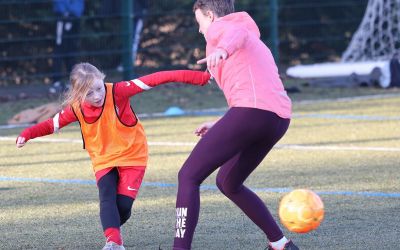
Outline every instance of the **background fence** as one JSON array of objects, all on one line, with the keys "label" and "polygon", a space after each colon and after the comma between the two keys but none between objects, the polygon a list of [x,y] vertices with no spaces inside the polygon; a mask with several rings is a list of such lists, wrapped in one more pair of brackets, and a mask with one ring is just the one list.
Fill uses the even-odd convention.
[{"label": "background fence", "polygon": [[[83,14],[79,16],[61,17],[53,11],[53,0],[2,0],[0,4],[0,86],[16,84],[50,84],[57,79],[67,79],[70,64],[81,61],[91,62],[107,74],[110,79],[120,79],[155,71],[168,69],[199,68],[195,63],[204,53],[205,42],[200,34],[192,12],[192,0],[139,0],[127,1],[97,0],[85,1]],[[271,48],[280,67],[284,67],[295,64],[338,60],[350,41],[352,35],[361,22],[368,0],[242,0],[236,0],[236,11],[246,11],[255,19],[261,31],[263,41]],[[56,48],[56,26],[59,21],[72,24],[71,32],[64,32],[63,37],[64,47]],[[136,57],[134,48],[135,40],[135,31],[141,31]],[[143,20],[143,29],[139,28]],[[62,67],[57,67],[60,62]]]}]

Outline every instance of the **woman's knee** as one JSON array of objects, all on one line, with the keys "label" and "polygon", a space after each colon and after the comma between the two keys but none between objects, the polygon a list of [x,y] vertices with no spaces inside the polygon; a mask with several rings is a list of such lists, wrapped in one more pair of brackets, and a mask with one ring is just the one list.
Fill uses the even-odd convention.
[{"label": "woman's knee", "polygon": [[180,185],[187,183],[197,184],[200,185],[202,181],[194,173],[193,168],[190,168],[186,165],[185,165],[179,170],[178,175],[178,181]]},{"label": "woman's knee", "polygon": [[222,175],[217,175],[216,182],[216,184],[220,191],[225,195],[229,197],[230,195],[235,194],[239,192],[242,185],[241,184],[237,185],[235,185],[226,181],[226,177],[225,179]]},{"label": "woman's knee", "polygon": [[216,185],[221,192],[224,193],[223,178],[218,174],[216,178]]}]

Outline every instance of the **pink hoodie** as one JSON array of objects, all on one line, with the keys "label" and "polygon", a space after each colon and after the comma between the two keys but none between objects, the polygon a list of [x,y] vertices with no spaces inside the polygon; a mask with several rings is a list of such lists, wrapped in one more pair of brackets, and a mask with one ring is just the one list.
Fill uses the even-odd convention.
[{"label": "pink hoodie", "polygon": [[283,118],[291,118],[291,101],[287,94],[279,77],[278,70],[271,53],[267,47],[260,39],[260,32],[254,20],[245,12],[237,12],[219,18],[212,23],[209,27],[205,38],[207,42],[206,51],[207,56],[211,54],[216,48],[221,48],[228,52],[228,56],[227,60],[222,62],[219,66],[209,69],[219,86],[223,91],[228,103],[229,107],[248,107],[262,109],[271,111]]}]

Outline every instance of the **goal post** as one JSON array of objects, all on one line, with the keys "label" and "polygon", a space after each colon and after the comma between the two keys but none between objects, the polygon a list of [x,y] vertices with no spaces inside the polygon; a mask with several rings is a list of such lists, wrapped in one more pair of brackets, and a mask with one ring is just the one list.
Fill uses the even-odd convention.
[{"label": "goal post", "polygon": [[355,62],[377,60],[390,60],[395,54],[400,52],[400,0],[369,0],[365,14],[359,27],[353,36],[349,45],[342,56],[342,62]]}]

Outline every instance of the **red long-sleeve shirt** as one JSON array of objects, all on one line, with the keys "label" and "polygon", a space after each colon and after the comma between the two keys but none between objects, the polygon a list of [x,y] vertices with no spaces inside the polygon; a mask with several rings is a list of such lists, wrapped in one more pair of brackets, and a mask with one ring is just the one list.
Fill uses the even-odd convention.
[{"label": "red long-sleeve shirt", "polygon": [[[139,78],[128,81],[123,81],[115,83],[113,87],[113,94],[117,113],[120,119],[124,124],[129,125],[135,123],[136,118],[131,109],[129,98],[137,94],[156,86],[170,82],[179,82],[197,85],[204,85],[209,81],[210,77],[209,73],[200,71],[182,70],[177,70],[173,71],[163,71],[143,76]],[[66,106],[61,112],[57,113],[54,117],[26,129],[21,132],[20,137],[24,137],[26,142],[27,141],[34,138],[52,134],[67,125],[78,120],[73,111],[71,106]],[[83,103],[81,107],[86,121],[90,123],[95,121],[101,114],[103,107],[94,107],[87,103]]]}]

